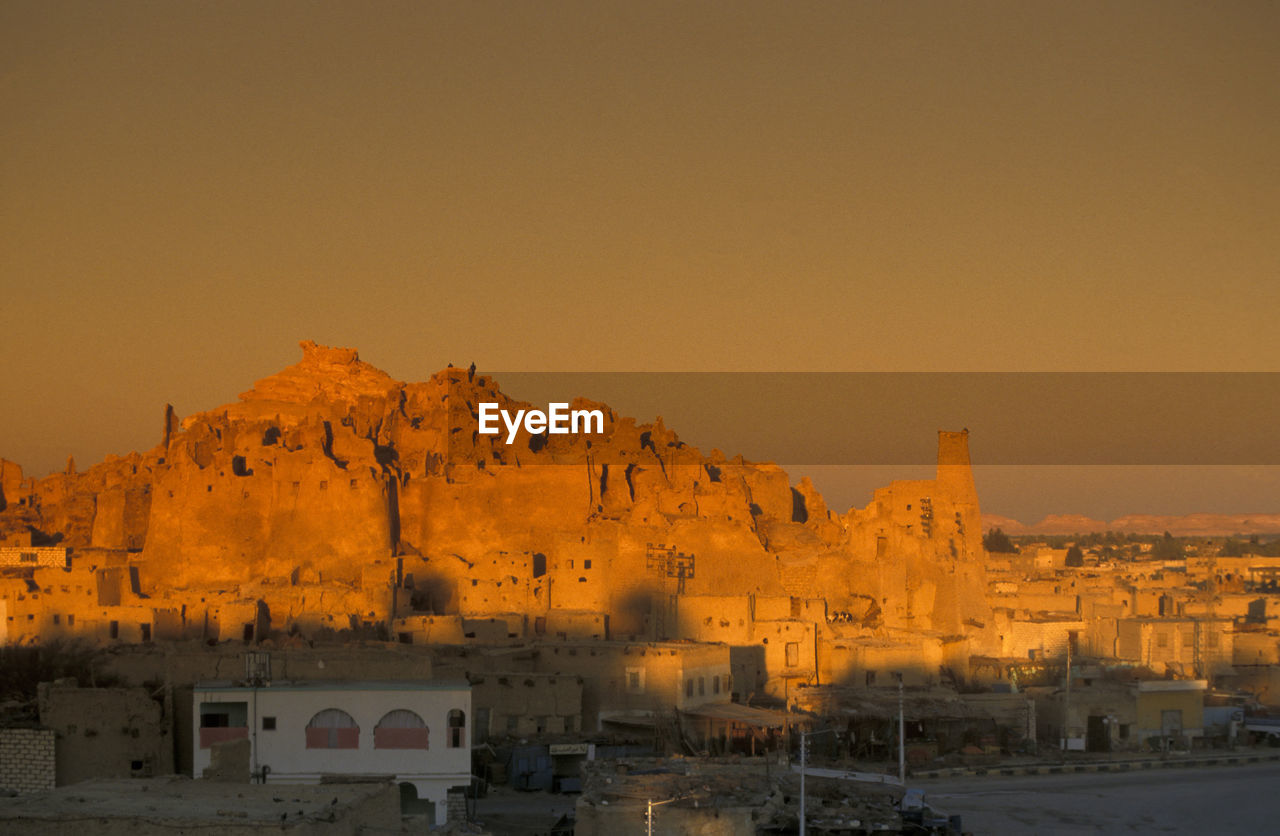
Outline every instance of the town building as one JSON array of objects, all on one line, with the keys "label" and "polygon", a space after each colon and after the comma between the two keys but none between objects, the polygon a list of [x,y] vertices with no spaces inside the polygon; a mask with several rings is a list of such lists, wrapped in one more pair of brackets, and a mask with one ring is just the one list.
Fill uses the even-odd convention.
[{"label": "town building", "polygon": [[296,681],[267,683],[260,686],[219,683],[198,683],[193,692],[194,774],[198,776],[213,765],[216,745],[248,740],[246,772],[258,783],[314,784],[331,775],[392,776],[400,786],[411,785],[418,798],[434,802],[436,823],[444,824],[448,789],[468,785],[471,779],[471,689],[465,681],[336,682]]}]

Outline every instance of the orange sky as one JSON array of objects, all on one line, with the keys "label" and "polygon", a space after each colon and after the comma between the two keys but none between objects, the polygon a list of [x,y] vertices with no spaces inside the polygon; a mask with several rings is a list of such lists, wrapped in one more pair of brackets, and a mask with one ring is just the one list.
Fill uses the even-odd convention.
[{"label": "orange sky", "polygon": [[[1280,370],[1280,99],[1280,5],[1273,3],[627,3],[7,2],[0,14],[0,453],[41,476],[73,454],[82,465],[156,442],[166,401],[185,414],[218,405],[297,358],[297,339],[349,346],[399,379],[422,379],[449,361],[514,370]],[[1113,509],[1150,511],[1133,495]]]}]

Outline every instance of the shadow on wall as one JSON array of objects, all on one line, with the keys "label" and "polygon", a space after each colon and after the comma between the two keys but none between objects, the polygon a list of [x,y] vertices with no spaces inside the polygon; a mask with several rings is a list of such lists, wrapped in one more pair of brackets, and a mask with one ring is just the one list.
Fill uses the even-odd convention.
[{"label": "shadow on wall", "polygon": [[766,679],[766,668],[764,647],[753,644],[749,645],[730,646],[729,653],[732,682],[732,700],[736,702],[749,703],[753,696],[763,691]]},{"label": "shadow on wall", "polygon": [[610,627],[614,638],[631,637],[645,637],[650,635],[649,620],[654,603],[653,596],[645,590],[634,590],[618,603],[615,613],[611,614]]},{"label": "shadow on wall", "polygon": [[414,613],[438,615],[459,615],[458,605],[454,594],[455,588],[455,580],[434,572],[424,573],[414,571],[412,581],[413,587],[410,596],[410,605]]},{"label": "shadow on wall", "polygon": [[402,816],[413,816],[420,815],[429,816],[428,821],[434,820],[434,803],[428,800],[419,798],[417,788],[411,783],[402,781],[399,785],[400,795],[400,810]]},{"label": "shadow on wall", "polygon": [[924,663],[916,664],[903,664],[900,658],[894,661],[887,661],[881,664],[874,663],[849,668],[837,675],[833,675],[823,684],[837,687],[875,689],[881,691],[896,689],[900,678],[903,685],[908,688],[927,687],[938,684],[944,677],[941,669]]},{"label": "shadow on wall", "polygon": [[115,687],[121,684],[119,677],[101,670],[99,650],[93,645],[83,641],[55,639],[36,644],[0,646],[0,681],[5,682],[7,695],[34,703],[39,683],[66,678],[74,679],[81,684],[99,687]]},{"label": "shadow on wall", "polygon": [[[389,541],[397,547],[397,551],[400,551],[401,525],[399,505],[399,485],[396,479],[390,477],[386,482],[387,490],[386,494],[387,504],[387,512],[389,531]],[[390,449],[380,447],[379,450],[385,450]],[[378,456],[381,464],[382,457]]]},{"label": "shadow on wall", "polygon": [[56,546],[64,540],[65,536],[64,532],[57,532],[49,534],[31,525],[27,525],[28,529],[31,535],[31,546]]}]

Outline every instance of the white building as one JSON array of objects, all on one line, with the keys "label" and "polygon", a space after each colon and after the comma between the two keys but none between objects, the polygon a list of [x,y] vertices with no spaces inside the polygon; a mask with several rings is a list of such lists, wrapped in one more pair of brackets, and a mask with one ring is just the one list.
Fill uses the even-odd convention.
[{"label": "white building", "polygon": [[471,685],[464,681],[342,682],[303,681],[255,686],[201,683],[194,689],[194,775],[200,776],[211,761],[211,747],[219,742],[247,738],[250,742],[250,769],[257,778],[273,783],[317,784],[324,775],[387,775],[415,787],[418,797],[435,802],[436,824],[444,823],[448,788],[469,785],[471,772],[470,743]]}]

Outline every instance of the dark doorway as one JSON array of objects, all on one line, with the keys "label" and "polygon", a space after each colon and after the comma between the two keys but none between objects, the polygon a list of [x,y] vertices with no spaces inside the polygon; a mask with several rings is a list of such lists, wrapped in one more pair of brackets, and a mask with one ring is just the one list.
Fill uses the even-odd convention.
[{"label": "dark doorway", "polygon": [[434,812],[434,804],[430,801],[419,797],[416,786],[408,782],[399,783],[401,816],[424,815],[429,816],[428,821],[432,820]]},{"label": "dark doorway", "polygon": [[1088,720],[1086,746],[1089,752],[1107,752],[1111,751],[1110,729],[1107,717],[1099,715],[1089,715]]}]

